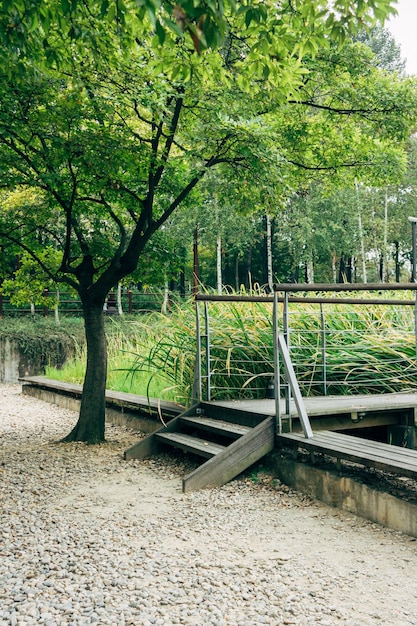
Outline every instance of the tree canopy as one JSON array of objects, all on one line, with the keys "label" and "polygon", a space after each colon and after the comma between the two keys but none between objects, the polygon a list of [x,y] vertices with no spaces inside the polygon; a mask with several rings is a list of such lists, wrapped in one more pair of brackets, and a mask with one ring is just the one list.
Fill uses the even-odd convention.
[{"label": "tree canopy", "polygon": [[289,55],[316,52],[328,37],[341,42],[348,32],[373,26],[395,11],[396,0],[285,0],[277,2],[224,0],[3,0],[0,12],[0,30],[4,46],[8,49],[14,49],[21,57],[40,58],[43,54],[50,61],[60,62],[66,57],[68,40],[79,43],[81,51],[87,47],[99,53],[104,50],[109,54],[108,44],[115,37],[117,46],[131,47],[151,27],[159,44],[164,44],[167,38],[190,37],[197,52],[222,45],[230,31],[231,20],[236,20],[240,38],[245,40],[250,52],[275,48],[275,54]]}]

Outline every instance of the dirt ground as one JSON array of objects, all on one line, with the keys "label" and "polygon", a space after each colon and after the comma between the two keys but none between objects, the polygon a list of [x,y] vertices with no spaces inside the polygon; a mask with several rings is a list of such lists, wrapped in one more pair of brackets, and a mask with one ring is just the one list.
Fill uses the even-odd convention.
[{"label": "dirt ground", "polygon": [[56,443],[75,424],[76,414],[21,394],[20,385],[0,385],[0,625],[82,626],[86,624],[148,625],[245,626],[295,624],[299,626],[404,626],[417,623],[417,543],[414,539],[333,508],[296,493],[257,468],[222,487],[183,495],[180,480],[192,465],[186,457],[161,456],[143,462],[123,460],[123,451],[141,435],[117,426],[107,428],[108,444],[99,447]]}]

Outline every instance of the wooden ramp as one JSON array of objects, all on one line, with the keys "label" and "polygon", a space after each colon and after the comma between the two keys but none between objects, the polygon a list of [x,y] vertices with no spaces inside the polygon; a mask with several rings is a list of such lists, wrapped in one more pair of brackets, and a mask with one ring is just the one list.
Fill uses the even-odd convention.
[{"label": "wooden ramp", "polygon": [[202,459],[202,464],[189,474],[183,478],[183,493],[203,488],[221,486],[228,482],[272,450],[274,446],[274,417],[256,416],[252,413],[224,409],[220,411],[213,405],[201,403],[187,411],[125,451],[125,459],[143,459],[158,453],[170,447],[179,448]]},{"label": "wooden ramp", "polygon": [[397,446],[330,431],[324,431],[315,432],[313,437],[308,439],[301,434],[297,433],[276,435],[276,439],[279,446],[303,449],[309,452],[325,454],[334,458],[348,460],[365,466],[374,468],[406,477],[417,479],[417,450]]}]

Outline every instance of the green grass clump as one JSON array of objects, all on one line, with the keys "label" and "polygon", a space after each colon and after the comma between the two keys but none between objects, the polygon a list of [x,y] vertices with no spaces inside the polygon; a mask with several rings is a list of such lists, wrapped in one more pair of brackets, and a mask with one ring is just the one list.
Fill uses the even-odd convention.
[{"label": "green grass clump", "polygon": [[[169,400],[175,400],[175,394],[171,393],[169,381],[162,372],[155,374],[145,371],[139,372],[135,371],[133,376],[134,365],[138,354],[143,352],[147,353],[150,348],[147,330],[148,326],[131,319],[119,318],[109,318],[106,322],[106,329],[108,348],[108,362],[107,389]],[[84,342],[77,347],[74,357],[66,362],[64,366],[60,369],[48,366],[45,372],[46,376],[56,380],[62,380],[73,383],[82,384],[84,379],[86,364],[86,347]]]}]

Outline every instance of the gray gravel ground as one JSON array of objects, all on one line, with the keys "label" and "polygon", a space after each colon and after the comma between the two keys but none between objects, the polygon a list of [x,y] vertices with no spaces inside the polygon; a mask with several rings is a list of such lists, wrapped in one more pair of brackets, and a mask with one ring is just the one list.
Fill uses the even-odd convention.
[{"label": "gray gravel ground", "polygon": [[42,624],[46,626],[125,625],[253,626],[294,624],[300,626],[404,626],[417,623],[417,541],[299,495],[261,473],[245,476],[221,488],[182,495],[180,478],[189,468],[183,461],[162,457],[144,462],[123,461],[123,450],[138,439],[137,433],[118,427],[108,427],[108,444],[99,447],[54,443],[74,426],[76,414],[21,394],[20,385],[0,385],[0,626]]}]

